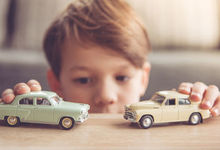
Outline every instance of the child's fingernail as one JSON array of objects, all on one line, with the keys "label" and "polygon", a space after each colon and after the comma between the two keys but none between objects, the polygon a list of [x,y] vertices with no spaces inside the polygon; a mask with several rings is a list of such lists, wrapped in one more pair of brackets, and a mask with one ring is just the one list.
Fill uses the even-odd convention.
[{"label": "child's fingernail", "polygon": [[208,101],[207,100],[206,105],[210,108],[212,104],[210,103],[212,102]]},{"label": "child's fingernail", "polygon": [[40,86],[36,84],[32,84],[31,87],[38,87]]},{"label": "child's fingernail", "polygon": [[200,93],[192,92],[191,95],[192,97],[196,96],[197,97],[201,100],[202,97]]},{"label": "child's fingernail", "polygon": [[6,89],[2,94],[1,96],[3,97],[8,94],[13,94],[13,90],[11,89]]},{"label": "child's fingernail", "polygon": [[24,85],[22,85],[20,86],[16,89],[18,92],[24,89],[25,88],[27,87]]},{"label": "child's fingernail", "polygon": [[214,108],[216,109],[212,110],[212,115],[214,116],[218,116],[219,114],[219,109]]},{"label": "child's fingernail", "polygon": [[13,94],[7,94],[2,98],[5,103],[11,103],[15,97],[15,95]]},{"label": "child's fingernail", "polygon": [[30,85],[31,91],[37,91],[41,90],[41,86],[38,84],[32,84]]},{"label": "child's fingernail", "polygon": [[185,87],[180,87],[179,90],[185,91],[189,93],[190,91],[190,89]]},{"label": "child's fingernail", "polygon": [[24,85],[21,85],[17,87],[15,91],[16,91],[17,94],[24,94],[30,92],[30,88],[28,86]]},{"label": "child's fingernail", "polygon": [[211,108],[212,105],[210,101],[207,101],[202,103],[203,107],[207,109]]}]

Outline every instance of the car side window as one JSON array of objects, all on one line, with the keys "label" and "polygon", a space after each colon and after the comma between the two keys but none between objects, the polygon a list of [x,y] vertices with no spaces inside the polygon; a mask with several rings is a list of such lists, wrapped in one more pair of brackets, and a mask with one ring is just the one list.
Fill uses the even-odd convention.
[{"label": "car side window", "polygon": [[21,105],[33,105],[33,98],[24,98],[20,100],[19,103]]},{"label": "car side window", "polygon": [[44,98],[37,98],[37,105],[51,105],[51,104],[48,99]]},{"label": "car side window", "polygon": [[186,98],[179,98],[179,105],[190,105],[192,103]]},{"label": "car side window", "polygon": [[168,99],[165,104],[166,105],[175,105],[175,99]]}]

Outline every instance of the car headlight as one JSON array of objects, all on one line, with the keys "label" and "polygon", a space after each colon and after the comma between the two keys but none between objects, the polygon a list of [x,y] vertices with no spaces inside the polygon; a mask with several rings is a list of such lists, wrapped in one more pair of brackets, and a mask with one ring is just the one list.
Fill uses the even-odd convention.
[{"label": "car headlight", "polygon": [[129,106],[125,106],[124,108],[126,113],[126,111],[131,111],[131,108]]},{"label": "car headlight", "polygon": [[83,109],[82,109],[80,113],[81,114],[86,114],[87,112],[87,110]]}]

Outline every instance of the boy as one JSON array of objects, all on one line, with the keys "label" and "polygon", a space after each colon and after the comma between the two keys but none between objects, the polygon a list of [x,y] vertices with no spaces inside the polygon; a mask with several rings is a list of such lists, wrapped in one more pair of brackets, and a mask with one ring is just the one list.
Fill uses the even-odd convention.
[{"label": "boy", "polygon": [[[150,64],[147,60],[147,55],[150,50],[150,45],[146,31],[142,24],[138,19],[132,9],[122,0],[85,0],[71,3],[68,7],[51,25],[45,35],[43,46],[46,55],[51,68],[47,74],[48,82],[52,91],[56,92],[66,100],[89,104],[91,108],[90,112],[97,113],[119,113],[123,112],[124,105],[127,104],[137,102],[144,93],[148,85],[148,81],[150,70]],[[205,109],[210,109],[213,116],[219,115],[220,105],[219,89],[215,86],[207,86],[202,83],[198,82],[194,84],[190,83],[182,83],[179,87],[180,92],[191,95],[191,99],[197,101],[202,100],[201,107]],[[34,80],[30,80],[27,84],[21,83],[15,85],[14,90],[10,89],[5,90],[2,94],[2,98],[4,102],[9,103],[13,100],[15,95],[37,90],[41,90],[40,84]]]}]

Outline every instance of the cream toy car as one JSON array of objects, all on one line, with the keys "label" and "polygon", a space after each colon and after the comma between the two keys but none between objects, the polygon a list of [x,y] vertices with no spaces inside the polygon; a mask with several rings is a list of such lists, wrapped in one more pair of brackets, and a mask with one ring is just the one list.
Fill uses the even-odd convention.
[{"label": "cream toy car", "polygon": [[126,105],[125,108],[124,118],[132,122],[139,122],[140,126],[145,129],[149,128],[155,123],[175,122],[179,122],[188,121],[191,125],[196,125],[203,121],[203,119],[209,118],[211,115],[209,110],[204,110],[199,108],[199,106],[200,102],[193,102],[189,100],[189,95],[182,94],[177,92],[178,91],[159,91],[154,94],[150,100],[147,100],[135,103],[130,105]]}]

